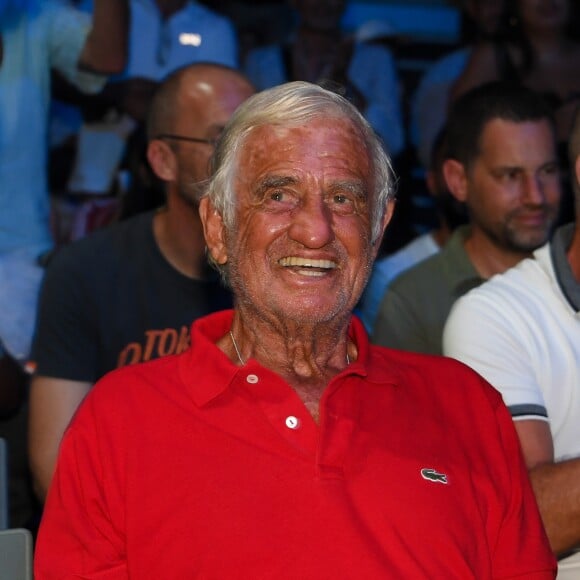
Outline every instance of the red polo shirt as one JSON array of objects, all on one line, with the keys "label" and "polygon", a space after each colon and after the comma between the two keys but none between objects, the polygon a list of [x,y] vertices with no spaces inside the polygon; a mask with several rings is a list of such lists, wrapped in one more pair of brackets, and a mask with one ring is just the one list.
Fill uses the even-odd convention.
[{"label": "red polo shirt", "polygon": [[554,578],[555,568],[524,467],[512,421],[497,392],[460,362],[371,347],[360,322],[353,318],[350,333],[358,348],[359,358],[330,382],[321,402],[320,426],[316,425],[296,393],[281,378],[251,359],[244,367],[235,366],[213,343],[230,329],[232,312],[223,312],[200,319],[192,328],[192,347],[185,353],[114,371],[98,383],[84,401],[63,440],[58,466],[47,502],[37,544],[35,579],[56,578],[120,579],[329,578]]}]

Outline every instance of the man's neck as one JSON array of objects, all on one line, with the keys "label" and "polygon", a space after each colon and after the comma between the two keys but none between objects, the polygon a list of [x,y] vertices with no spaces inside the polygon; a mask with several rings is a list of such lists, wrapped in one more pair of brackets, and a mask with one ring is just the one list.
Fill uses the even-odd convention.
[{"label": "man's neck", "polygon": [[203,279],[205,275],[205,243],[201,221],[197,209],[183,201],[169,197],[167,206],[156,214],[153,221],[153,231],[156,243],[165,259],[178,271],[189,278]]},{"label": "man's neck", "polygon": [[452,232],[450,228],[445,223],[441,222],[439,227],[431,231],[430,233],[433,239],[437,245],[441,248],[445,245],[451,236]]},{"label": "man's neck", "polygon": [[277,315],[265,316],[261,311],[257,317],[253,307],[240,302],[236,307],[236,311],[232,326],[233,341],[227,334],[218,345],[234,362],[238,360],[246,361],[253,358],[282,377],[295,389],[302,399],[311,402],[317,402],[330,380],[348,364],[358,359],[358,353],[356,345],[348,339],[349,314],[323,323],[305,323]]},{"label": "man's neck", "polygon": [[464,246],[471,262],[481,278],[487,279],[496,274],[499,274],[514,266],[524,259],[531,256],[531,252],[520,252],[507,250],[499,246],[492,240],[479,231],[475,229],[465,241]]}]

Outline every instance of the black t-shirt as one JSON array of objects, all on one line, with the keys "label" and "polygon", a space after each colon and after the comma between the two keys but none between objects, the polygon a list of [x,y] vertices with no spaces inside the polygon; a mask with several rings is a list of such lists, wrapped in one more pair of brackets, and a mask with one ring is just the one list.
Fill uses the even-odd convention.
[{"label": "black t-shirt", "polygon": [[190,279],[177,271],[163,257],[153,237],[153,212],[148,212],[95,233],[62,249],[48,266],[41,294],[33,357],[38,375],[93,382],[109,371],[118,367],[183,351],[189,345],[189,329],[193,320],[213,311],[231,307],[231,296],[216,277],[208,281]]}]

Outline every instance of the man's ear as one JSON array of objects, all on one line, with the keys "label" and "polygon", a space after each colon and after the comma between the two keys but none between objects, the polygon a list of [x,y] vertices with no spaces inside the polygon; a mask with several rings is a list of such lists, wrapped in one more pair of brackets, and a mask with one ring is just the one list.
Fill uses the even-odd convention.
[{"label": "man's ear", "polygon": [[442,165],[443,174],[448,190],[459,202],[466,202],[468,188],[467,185],[467,177],[465,167],[459,161],[452,159],[446,159]]},{"label": "man's ear", "polygon": [[393,215],[396,203],[395,199],[390,199],[387,203],[383,217],[381,227],[381,233],[375,241],[373,245],[374,256],[375,258],[378,253],[385,231]]},{"label": "man's ear", "polygon": [[177,173],[177,163],[174,153],[168,144],[159,139],[155,139],[149,142],[147,149],[147,158],[151,167],[158,178],[164,181],[175,181]]},{"label": "man's ear", "polygon": [[226,238],[226,229],[221,215],[215,208],[209,198],[206,196],[200,200],[199,207],[199,211],[207,247],[211,256],[216,263],[222,265],[226,264],[228,260]]}]

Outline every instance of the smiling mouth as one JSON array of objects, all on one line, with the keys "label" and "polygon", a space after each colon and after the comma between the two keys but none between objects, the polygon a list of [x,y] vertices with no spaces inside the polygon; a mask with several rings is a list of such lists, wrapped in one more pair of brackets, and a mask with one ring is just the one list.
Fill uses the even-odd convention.
[{"label": "smiling mouth", "polygon": [[302,275],[311,276],[322,276],[329,272],[337,268],[337,264],[333,261],[320,259],[311,259],[291,256],[289,257],[281,258],[278,262],[282,267],[295,269],[296,272]]}]

